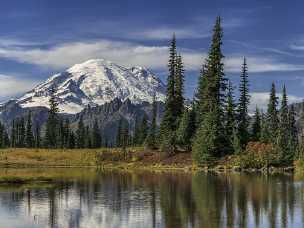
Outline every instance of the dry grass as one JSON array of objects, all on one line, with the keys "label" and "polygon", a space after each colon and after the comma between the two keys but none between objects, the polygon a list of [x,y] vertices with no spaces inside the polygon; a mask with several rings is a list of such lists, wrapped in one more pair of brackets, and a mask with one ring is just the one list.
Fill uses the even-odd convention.
[{"label": "dry grass", "polygon": [[[107,154],[112,154],[112,156],[121,157],[122,152],[118,149],[75,149],[71,150],[51,149],[25,149],[19,148],[17,149],[4,149],[0,150],[0,166],[26,167],[31,166],[90,166],[94,166],[98,165],[99,161],[100,155]],[[128,153],[136,153],[143,150],[141,148],[131,148]]]}]

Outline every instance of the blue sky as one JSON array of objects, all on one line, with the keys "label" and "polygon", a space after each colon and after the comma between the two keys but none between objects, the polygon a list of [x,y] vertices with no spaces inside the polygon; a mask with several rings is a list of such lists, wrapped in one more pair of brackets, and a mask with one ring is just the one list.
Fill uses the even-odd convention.
[{"label": "blue sky", "polygon": [[168,53],[168,43],[174,31],[177,37],[179,50],[184,57],[186,72],[186,95],[191,97],[196,86],[198,72],[209,47],[212,27],[217,15],[222,15],[224,31],[223,50],[225,57],[225,71],[228,77],[237,85],[242,57],[246,56],[248,61],[251,90],[254,103],[265,105],[271,82],[276,81],[279,93],[282,86],[285,82],[292,103],[304,99],[304,16],[303,12],[304,2],[294,0],[292,5],[286,1],[270,0],[266,1],[220,0],[204,1],[200,0],[176,1],[155,0],[151,1],[135,0],[130,1],[80,0],[32,0],[22,1],[13,0],[0,2],[0,100],[5,100],[11,97],[16,97],[44,80],[54,73],[59,72],[73,65],[91,58],[105,58],[125,66],[136,65],[146,66],[156,73],[164,80],[166,75],[166,69]]}]

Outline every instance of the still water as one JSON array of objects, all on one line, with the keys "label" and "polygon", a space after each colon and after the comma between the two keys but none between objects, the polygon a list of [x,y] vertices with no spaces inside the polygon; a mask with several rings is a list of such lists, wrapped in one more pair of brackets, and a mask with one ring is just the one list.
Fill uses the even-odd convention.
[{"label": "still water", "polygon": [[107,228],[116,227],[144,228],[155,227],[166,227],[170,228],[187,227],[204,227],[208,228],[219,227],[304,227],[304,193],[303,182],[295,180],[292,175],[233,174],[211,174],[199,173],[195,174],[177,173],[128,172],[108,171],[99,171],[88,169],[56,169],[47,171],[37,170],[25,171],[17,170],[21,173],[46,173],[50,176],[53,172],[57,180],[55,184],[40,184],[24,186],[0,186],[0,228],[59,227],[79,227],[90,228],[103,227]]}]

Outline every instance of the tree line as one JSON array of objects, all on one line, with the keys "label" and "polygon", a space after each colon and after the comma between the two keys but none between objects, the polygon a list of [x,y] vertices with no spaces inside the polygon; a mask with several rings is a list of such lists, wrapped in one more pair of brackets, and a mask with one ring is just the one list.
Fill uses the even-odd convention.
[{"label": "tree line", "polygon": [[[298,130],[296,126],[296,114],[293,105],[288,106],[288,99],[285,85],[283,88],[282,100],[280,106],[276,91],[275,83],[272,83],[269,99],[269,103],[266,111],[262,110],[257,107],[253,118],[249,114],[250,95],[249,90],[248,68],[246,58],[244,58],[243,63],[240,69],[239,97],[236,101],[234,94],[234,87],[231,81],[225,76],[222,48],[223,30],[221,24],[221,18],[218,17],[214,26],[212,39],[207,58],[203,62],[199,77],[197,89],[191,105],[186,106],[184,103],[183,93],[184,73],[182,58],[177,52],[176,39],[174,35],[170,46],[169,62],[168,66],[169,72],[167,79],[167,97],[165,105],[165,114],[160,127],[160,149],[170,155],[182,150],[191,151],[194,159],[198,164],[207,164],[222,157],[232,154],[239,154],[243,153],[249,141],[272,144],[276,148],[280,162],[288,164],[292,162],[296,155],[298,155],[303,147],[298,139]],[[304,121],[304,116],[301,117],[302,121]]]},{"label": "tree line", "polygon": [[148,117],[145,113],[141,118],[136,118],[134,130],[131,131],[129,123],[126,119],[121,119],[118,123],[116,138],[113,144],[113,140],[107,140],[107,136],[103,135],[98,123],[98,119],[95,119],[92,126],[85,125],[82,117],[80,117],[76,127],[72,127],[69,119],[59,115],[58,102],[56,96],[56,91],[53,87],[50,92],[48,117],[44,126],[40,126],[37,122],[33,124],[33,116],[31,111],[29,111],[26,117],[20,117],[13,120],[11,128],[9,132],[4,125],[0,123],[0,148],[5,148],[9,147],[16,148],[43,148],[56,149],[61,148],[72,149],[76,148],[80,149],[87,148],[117,147],[140,146],[144,144],[148,146],[152,149],[156,148],[157,122],[157,102],[155,98],[153,98],[152,109],[152,116],[150,121]]}]

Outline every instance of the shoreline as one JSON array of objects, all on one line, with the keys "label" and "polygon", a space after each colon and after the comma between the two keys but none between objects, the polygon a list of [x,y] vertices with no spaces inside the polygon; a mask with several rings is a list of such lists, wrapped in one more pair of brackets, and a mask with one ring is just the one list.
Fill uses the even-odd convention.
[{"label": "shoreline", "polygon": [[261,173],[289,173],[293,172],[297,169],[302,169],[295,164],[292,166],[252,168],[243,168],[235,162],[238,156],[229,156],[224,159],[216,161],[212,166],[199,167],[193,163],[191,153],[178,153],[172,156],[167,157],[157,151],[147,151],[140,147],[136,147],[132,148],[128,148],[126,154],[122,153],[120,149],[115,148],[107,149],[103,148],[97,149],[76,149],[72,150],[58,149],[24,149],[20,148],[16,149],[0,149],[0,169],[11,168],[85,168],[108,169],[131,170],[171,171],[198,172],[215,172],[219,173],[232,172]]},{"label": "shoreline", "polygon": [[95,165],[58,165],[36,164],[17,164],[9,163],[0,165],[0,169],[34,169],[57,168],[63,168],[70,169],[77,168],[81,169],[90,168],[105,170],[134,170],[157,171],[173,171],[196,172],[205,172],[228,173],[232,173],[230,172],[237,173],[291,173],[295,172],[296,168],[295,166],[275,167],[269,167],[268,169],[264,168],[259,169],[255,168],[226,167],[222,165],[211,167],[198,167],[194,165],[189,166],[187,165],[184,166],[178,163],[178,166],[172,165],[164,165],[158,164],[148,165],[136,162],[120,162],[112,163],[106,162],[101,164]]}]

